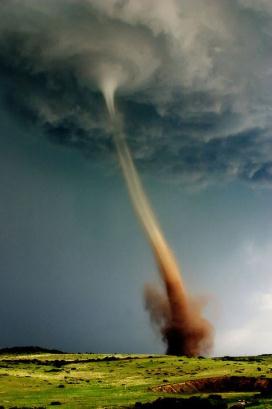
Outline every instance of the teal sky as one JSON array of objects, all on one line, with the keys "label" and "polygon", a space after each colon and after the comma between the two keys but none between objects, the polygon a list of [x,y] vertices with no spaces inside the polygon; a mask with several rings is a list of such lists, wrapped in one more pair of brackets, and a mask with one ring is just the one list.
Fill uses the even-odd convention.
[{"label": "teal sky", "polygon": [[[76,151],[49,143],[37,129],[21,130],[6,113],[2,123],[1,142],[1,198],[0,212],[1,234],[0,238],[1,258],[1,346],[37,344],[72,351],[110,352],[114,351],[137,352],[162,352],[164,348],[159,335],[153,331],[143,305],[143,286],[145,282],[158,281],[154,260],[130,205],[118,166],[94,165]],[[204,189],[191,190],[158,178],[151,172],[143,177],[144,184],[168,239],[182,267],[185,282],[190,293],[207,295],[210,301],[205,313],[215,326],[216,336],[214,354],[270,353],[272,334],[270,319],[272,309],[271,250],[272,246],[271,189],[255,189],[241,183],[217,184]]]}]

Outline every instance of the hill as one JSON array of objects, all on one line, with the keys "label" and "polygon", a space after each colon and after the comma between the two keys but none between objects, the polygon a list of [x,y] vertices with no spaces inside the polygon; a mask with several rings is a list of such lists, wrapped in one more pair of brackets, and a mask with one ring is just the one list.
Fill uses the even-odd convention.
[{"label": "hill", "polygon": [[0,407],[5,409],[16,408],[49,408],[53,406],[60,406],[64,408],[153,408],[217,408],[238,407],[265,408],[272,407],[272,355],[264,355],[253,357],[194,358],[158,355],[132,355],[70,354],[41,351],[35,347],[20,352],[16,350],[0,353]]}]

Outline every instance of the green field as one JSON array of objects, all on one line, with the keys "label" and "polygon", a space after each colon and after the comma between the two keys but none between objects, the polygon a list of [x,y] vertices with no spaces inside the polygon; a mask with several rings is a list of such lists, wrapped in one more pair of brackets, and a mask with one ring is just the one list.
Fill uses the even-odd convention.
[{"label": "green field", "polygon": [[[189,380],[221,376],[238,376],[257,377],[263,379],[272,377],[272,356],[268,355],[253,357],[227,358],[223,359],[215,358],[192,358],[168,356],[125,355],[69,354],[34,353],[36,354],[0,354],[0,405],[5,408],[22,407],[33,408],[38,407],[49,408],[55,405],[64,408],[105,408],[132,407],[137,401],[143,402],[152,401],[161,396],[172,396],[179,397],[182,395],[151,391],[152,386],[174,384]],[[256,392],[237,393],[233,392],[219,393],[229,401],[229,407],[239,399],[250,400]],[[261,397],[254,403],[251,402],[251,408],[272,408],[272,394],[270,399]]]}]

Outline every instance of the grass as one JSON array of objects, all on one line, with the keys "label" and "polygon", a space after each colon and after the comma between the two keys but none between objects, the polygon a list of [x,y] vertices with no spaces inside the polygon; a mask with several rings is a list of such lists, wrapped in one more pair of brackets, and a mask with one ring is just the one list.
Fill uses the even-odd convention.
[{"label": "grass", "polygon": [[[216,358],[193,358],[166,356],[128,355],[117,355],[111,356],[92,354],[57,354],[40,353],[36,354],[6,354],[0,355],[0,405],[8,409],[15,406],[32,408],[37,407],[52,407],[51,402],[61,402],[61,407],[66,409],[79,408],[118,408],[133,405],[138,401],[145,402],[154,400],[161,396],[172,396],[165,393],[154,392],[149,389],[153,386],[170,383],[176,383],[188,380],[210,377],[228,375],[263,377],[272,377],[272,356],[246,357],[222,359]],[[237,399],[248,394],[227,393],[223,395],[231,402],[237,401]],[[251,406],[251,408],[272,408],[272,399],[270,400],[260,400],[259,406]]]}]

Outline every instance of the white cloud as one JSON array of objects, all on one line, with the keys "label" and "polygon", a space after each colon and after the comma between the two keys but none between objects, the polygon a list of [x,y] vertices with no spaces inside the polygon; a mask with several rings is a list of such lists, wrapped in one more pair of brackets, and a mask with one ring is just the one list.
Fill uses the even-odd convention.
[{"label": "white cloud", "polygon": [[271,353],[272,337],[272,331],[271,327],[272,317],[271,311],[267,314],[263,314],[247,322],[242,323],[240,328],[221,330],[216,336],[215,344],[216,344],[214,355],[222,356],[227,355],[237,356],[242,355],[250,355],[267,353]]},{"label": "white cloud", "polygon": [[239,317],[240,325],[235,324],[236,326],[232,328],[230,327],[219,330],[216,335],[215,344],[215,355],[251,355],[256,354],[271,353],[272,337],[272,286],[270,291],[264,292],[248,293],[248,313],[247,318]]},{"label": "white cloud", "polygon": [[268,311],[272,312],[272,291],[271,289],[271,293],[262,293],[256,296],[257,302],[257,309],[258,307],[260,311]]},{"label": "white cloud", "polygon": [[224,314],[221,310],[221,320],[217,319],[215,345],[214,355],[251,355],[256,354],[271,353],[272,337],[272,276],[271,272],[272,260],[272,245],[271,240],[263,241],[258,244],[256,239],[252,239],[245,242],[237,252],[235,259],[234,267],[228,265],[228,270],[232,268],[238,268],[237,273],[237,281],[235,281],[235,274],[232,282],[234,287],[233,294],[230,293],[223,302]]},{"label": "white cloud", "polygon": [[244,245],[241,252],[241,256],[245,261],[248,267],[248,272],[253,274],[257,274],[261,277],[266,278],[266,285],[271,286],[272,288],[272,277],[271,273],[272,271],[272,245],[271,241],[266,242],[259,245],[255,240],[248,240]]}]

